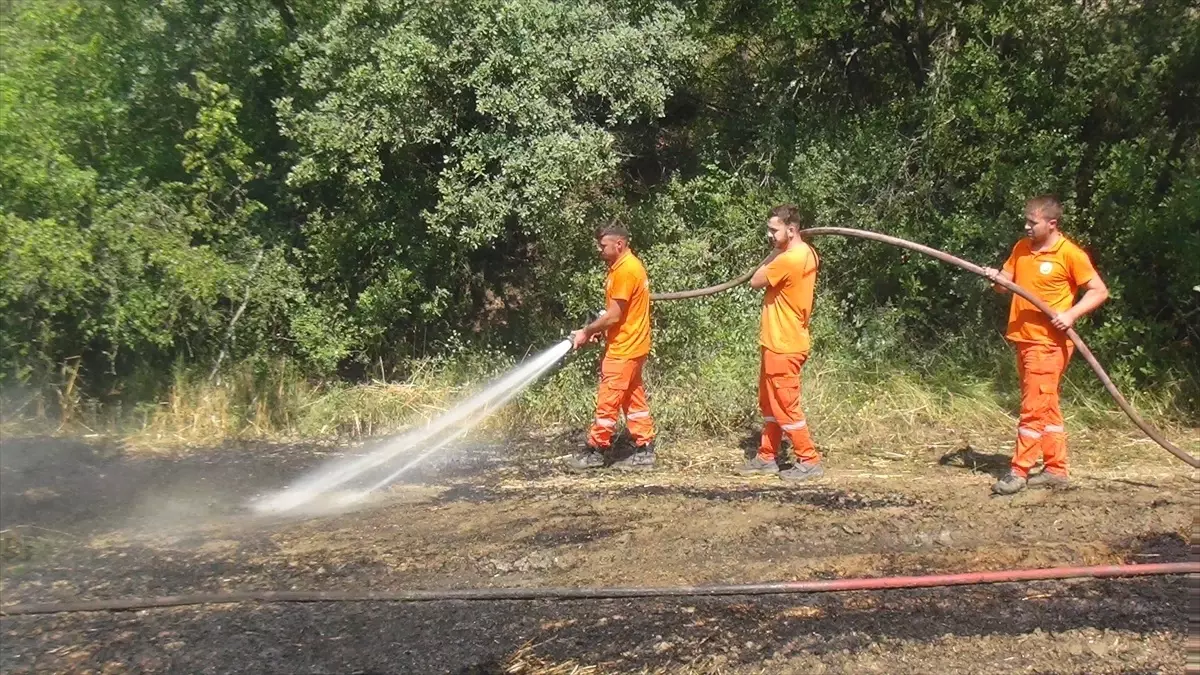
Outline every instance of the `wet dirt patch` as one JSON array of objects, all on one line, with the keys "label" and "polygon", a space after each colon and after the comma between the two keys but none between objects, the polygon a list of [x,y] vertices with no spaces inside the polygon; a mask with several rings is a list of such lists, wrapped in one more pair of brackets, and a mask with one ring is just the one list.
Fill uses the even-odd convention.
[{"label": "wet dirt patch", "polygon": [[678,497],[728,503],[763,501],[785,504],[804,505],[833,510],[850,510],[913,506],[916,501],[903,495],[890,495],[871,497],[833,488],[815,487],[746,487],[736,489],[698,488],[683,486],[652,485],[624,488],[617,493],[623,496],[638,497],[642,496],[665,497]]},{"label": "wet dirt patch", "polygon": [[183,456],[129,455],[111,443],[87,444],[65,438],[5,438],[0,445],[0,527],[33,526],[61,530],[75,535],[134,524],[172,526],[200,522],[219,516],[238,515],[251,497],[289,482],[322,459],[329,449],[316,446],[282,445],[235,445],[198,451]]},{"label": "wet dirt patch", "polygon": [[985,474],[997,479],[1003,477],[1009,470],[1011,463],[1011,456],[1001,454],[983,452],[969,446],[952,451],[941,456],[937,461],[940,466],[952,468],[964,469],[977,473]]},{"label": "wet dirt patch", "polygon": [[1141,534],[1117,546],[1124,554],[1126,561],[1132,563],[1151,563],[1195,560],[1200,553],[1200,547],[1191,543],[1177,532],[1165,532]]},{"label": "wet dirt patch", "polygon": [[[852,510],[915,506],[918,502],[914,498],[901,494],[886,494],[870,496],[838,489],[809,486],[801,487],[747,486],[727,485],[719,487],[697,487],[673,484],[649,485],[590,485],[582,484],[570,490],[572,494],[584,493],[607,498],[635,498],[639,497],[672,498],[729,504],[753,502],[764,502],[786,505],[808,506],[831,510]],[[512,499],[515,491],[502,487],[472,484],[458,484],[447,489],[436,499],[440,503],[463,502],[481,504]],[[546,498],[565,491],[551,486],[542,486],[520,490],[531,498]]]}]

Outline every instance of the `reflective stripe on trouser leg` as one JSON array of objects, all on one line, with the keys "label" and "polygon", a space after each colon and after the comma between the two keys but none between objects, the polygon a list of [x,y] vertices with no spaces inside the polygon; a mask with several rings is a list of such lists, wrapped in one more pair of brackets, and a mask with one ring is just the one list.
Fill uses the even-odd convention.
[{"label": "reflective stripe on trouser leg", "polygon": [[1056,368],[1056,376],[1049,393],[1049,405],[1046,413],[1042,447],[1043,461],[1045,470],[1064,476],[1068,475],[1067,439],[1059,396],[1061,376],[1065,371],[1073,352],[1073,345],[1064,348],[1057,348],[1053,353],[1053,363]]},{"label": "reflective stripe on trouser leg", "polygon": [[820,460],[801,409],[801,371],[808,354],[777,354],[764,349],[762,353],[762,381],[765,386],[767,403],[771,409],[763,414],[773,416],[776,420],[781,434],[785,432],[792,441],[796,461],[804,463],[814,463]]},{"label": "reflective stripe on trouser leg", "polygon": [[608,449],[611,445],[614,432],[623,401],[631,384],[630,371],[626,366],[626,360],[604,358],[602,361],[595,416],[595,420],[589,430],[587,444],[601,450]]},{"label": "reflective stripe on trouser leg", "polygon": [[1063,476],[1068,475],[1066,443],[1067,439],[1063,425],[1049,425],[1045,425],[1042,441],[1042,449],[1044,470]]},{"label": "reflective stripe on trouser leg", "polygon": [[1059,346],[1028,343],[1018,343],[1017,348],[1018,369],[1021,382],[1021,412],[1012,467],[1015,473],[1025,476],[1040,458],[1048,471],[1066,474],[1065,436],[1062,432],[1063,421],[1059,404],[1058,390],[1062,373],[1069,359],[1070,350]]},{"label": "reflective stripe on trouser leg", "polygon": [[758,452],[759,457],[767,461],[776,461],[776,457],[782,443],[782,431],[773,412],[768,384],[765,372],[765,354],[760,363],[759,383],[758,387],[760,411],[764,422]]},{"label": "reflective stripe on trouser leg", "polygon": [[629,371],[628,377],[629,385],[622,399],[622,408],[625,412],[627,428],[635,446],[645,446],[654,440],[656,433],[654,423],[650,412],[642,373],[644,368],[645,357],[629,360],[622,365]]}]

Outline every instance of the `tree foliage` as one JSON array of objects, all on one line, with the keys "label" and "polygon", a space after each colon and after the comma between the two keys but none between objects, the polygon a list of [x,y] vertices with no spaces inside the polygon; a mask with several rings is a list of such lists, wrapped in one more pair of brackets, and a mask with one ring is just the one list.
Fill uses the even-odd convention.
[{"label": "tree foliage", "polygon": [[[1056,191],[1067,204],[1066,232],[1089,250],[1115,295],[1085,330],[1123,378],[1147,384],[1200,372],[1196,348],[1200,331],[1200,16],[1189,2],[822,0],[810,3],[658,0],[350,0],[186,1],[13,0],[2,9],[0,74],[0,372],[4,383],[43,384],[64,359],[80,356],[93,394],[129,391],[179,361],[207,368],[225,351],[235,360],[275,354],[297,357],[314,373],[355,372],[383,361],[395,367],[457,335],[497,343],[525,343],[552,336],[597,307],[600,273],[590,238],[595,226],[617,219],[628,222],[659,290],[707,284],[739,273],[762,255],[762,217],[773,203],[796,200],[812,206],[820,222],[889,232],[995,266],[1020,234],[1022,201],[1031,194]],[[868,243],[816,241],[825,263],[818,312],[825,345],[900,358],[959,349],[966,358],[995,347],[1004,309],[974,280],[930,261]],[[708,302],[660,306],[656,322],[659,361],[685,368],[717,350],[752,347],[755,295],[742,289]]]}]

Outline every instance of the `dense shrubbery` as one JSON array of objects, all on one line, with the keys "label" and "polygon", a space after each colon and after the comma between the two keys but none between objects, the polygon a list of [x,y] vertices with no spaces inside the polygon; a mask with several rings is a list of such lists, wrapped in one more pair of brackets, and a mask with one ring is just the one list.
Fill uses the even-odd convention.
[{"label": "dense shrubbery", "polygon": [[[1020,232],[1020,203],[1033,192],[1057,191],[1068,203],[1067,231],[1090,251],[1113,290],[1113,300],[1082,329],[1124,383],[1150,387],[1175,382],[1183,410],[1199,410],[1200,272],[1200,17],[1189,2],[909,2],[826,0],[810,3],[527,0],[179,1],[14,0],[3,7],[0,114],[0,383],[8,390],[57,384],[66,362],[92,398],[127,401],[154,398],[181,368],[206,375],[216,365],[293,360],[308,375],[397,375],[465,343],[519,352],[556,336],[598,305],[600,272],[589,235],[595,225],[617,217],[629,221],[658,291],[703,285],[740,273],[763,254],[762,217],[778,201],[808,202],[823,224],[844,224],[908,237],[982,263],[998,264]],[[932,359],[993,369],[1004,305],[976,280],[924,259],[874,245],[828,239],[815,242],[825,261],[818,307],[822,348],[853,358],[927,366]],[[657,307],[656,350],[659,376],[681,383],[730,359],[752,360],[757,296],[742,288],[711,300]]]}]

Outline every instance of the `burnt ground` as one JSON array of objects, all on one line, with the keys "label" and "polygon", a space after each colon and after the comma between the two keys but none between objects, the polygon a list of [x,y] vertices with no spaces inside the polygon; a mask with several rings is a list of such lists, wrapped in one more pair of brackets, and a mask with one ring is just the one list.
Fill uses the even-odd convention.
[{"label": "burnt ground", "polygon": [[[829,475],[813,486],[788,486],[773,478],[743,479],[731,474],[741,455],[734,444],[664,444],[658,470],[644,474],[570,475],[556,463],[576,438],[548,437],[460,447],[424,464],[356,510],[304,518],[258,518],[245,505],[346,449],[305,445],[233,445],[172,456],[128,454],[118,447],[59,439],[5,439],[0,446],[0,528],[4,534],[3,604],[242,590],[385,590],[481,587],[707,584],[1191,559],[1197,476],[1146,448],[1077,442],[1074,487],[993,498],[987,488],[1007,458],[997,453],[940,447],[828,458]],[[1008,672],[1184,672],[1188,651],[1189,586],[1183,577],[1051,582],[872,593],[606,601],[251,604],[2,618],[0,668],[5,672],[515,673],[520,672]],[[1114,454],[1137,461],[1114,464]]]}]

